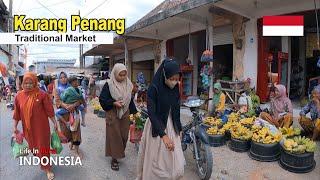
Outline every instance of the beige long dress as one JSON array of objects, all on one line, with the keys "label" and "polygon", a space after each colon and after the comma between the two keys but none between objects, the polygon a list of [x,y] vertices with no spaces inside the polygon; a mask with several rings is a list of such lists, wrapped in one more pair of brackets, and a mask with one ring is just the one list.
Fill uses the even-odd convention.
[{"label": "beige long dress", "polygon": [[142,138],[140,144],[138,159],[137,180],[160,180],[164,179],[169,180],[183,179],[185,160],[184,155],[182,150],[180,136],[175,133],[170,112],[170,113],[167,123],[167,127],[165,131],[169,138],[173,140],[175,145],[174,151],[169,151],[159,136],[157,137],[152,137],[151,123],[149,119],[146,122]]}]

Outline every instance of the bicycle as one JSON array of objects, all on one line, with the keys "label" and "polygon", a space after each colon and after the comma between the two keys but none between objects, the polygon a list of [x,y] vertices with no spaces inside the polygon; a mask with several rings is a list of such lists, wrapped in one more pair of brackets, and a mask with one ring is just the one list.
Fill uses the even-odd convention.
[{"label": "bicycle", "polygon": [[201,180],[206,180],[210,179],[212,173],[213,163],[213,159],[211,149],[209,145],[208,137],[204,129],[199,126],[202,122],[204,115],[199,112],[199,107],[208,101],[213,99],[211,98],[206,100],[202,100],[197,97],[189,97],[184,105],[189,108],[192,113],[192,120],[182,128],[182,143],[181,141],[183,151],[185,151],[189,145],[193,154],[193,157],[196,161],[198,174]]}]

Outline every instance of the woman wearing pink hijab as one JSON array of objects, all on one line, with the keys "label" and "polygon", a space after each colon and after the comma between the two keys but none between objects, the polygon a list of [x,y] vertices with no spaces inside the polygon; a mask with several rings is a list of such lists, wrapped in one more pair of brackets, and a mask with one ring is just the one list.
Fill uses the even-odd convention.
[{"label": "woman wearing pink hijab", "polygon": [[271,97],[271,105],[270,110],[271,110],[270,114],[263,112],[260,114],[260,118],[261,118],[269,122],[277,127],[287,127],[287,128],[291,126],[293,121],[293,110],[291,100],[287,97],[286,90],[285,86],[280,84],[279,85],[275,85],[275,88],[274,97]]}]

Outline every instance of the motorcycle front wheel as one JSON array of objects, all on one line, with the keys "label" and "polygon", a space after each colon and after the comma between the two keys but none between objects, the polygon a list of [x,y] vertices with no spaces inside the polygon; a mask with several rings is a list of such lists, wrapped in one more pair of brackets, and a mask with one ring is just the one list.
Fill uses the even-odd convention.
[{"label": "motorcycle front wheel", "polygon": [[211,176],[213,167],[213,159],[211,150],[210,146],[200,141],[198,141],[197,144],[199,160],[197,162],[197,168],[198,174],[201,180],[209,180]]}]

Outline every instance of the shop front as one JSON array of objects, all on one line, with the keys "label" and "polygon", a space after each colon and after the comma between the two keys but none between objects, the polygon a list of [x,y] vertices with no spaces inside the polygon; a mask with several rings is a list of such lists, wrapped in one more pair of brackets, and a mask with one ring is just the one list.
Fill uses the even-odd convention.
[{"label": "shop front", "polygon": [[306,11],[294,13],[291,15],[299,15],[304,16],[304,36],[300,37],[262,37],[262,19],[258,19],[258,87],[257,92],[262,100],[267,102],[270,89],[274,83],[286,85],[290,99],[299,99],[309,94],[315,85],[319,84],[320,75],[320,71],[317,65],[318,58],[320,54],[319,51],[317,35],[317,30],[314,11]]},{"label": "shop front", "polygon": [[[177,60],[180,65],[182,74],[181,81],[181,95],[182,99],[192,95],[196,95],[200,96],[203,94],[208,95],[208,88],[202,80],[202,74],[204,73],[206,65],[209,65],[209,63],[200,61],[203,52],[207,49],[206,45],[208,42],[206,31],[202,30],[197,32],[191,33],[190,35],[186,35],[168,40],[167,39],[166,48],[167,56],[173,57]],[[213,28],[213,45],[214,59],[212,71],[213,75],[215,81],[219,79],[230,80],[232,79],[233,71],[233,48],[232,27],[230,26],[221,27]]]}]

